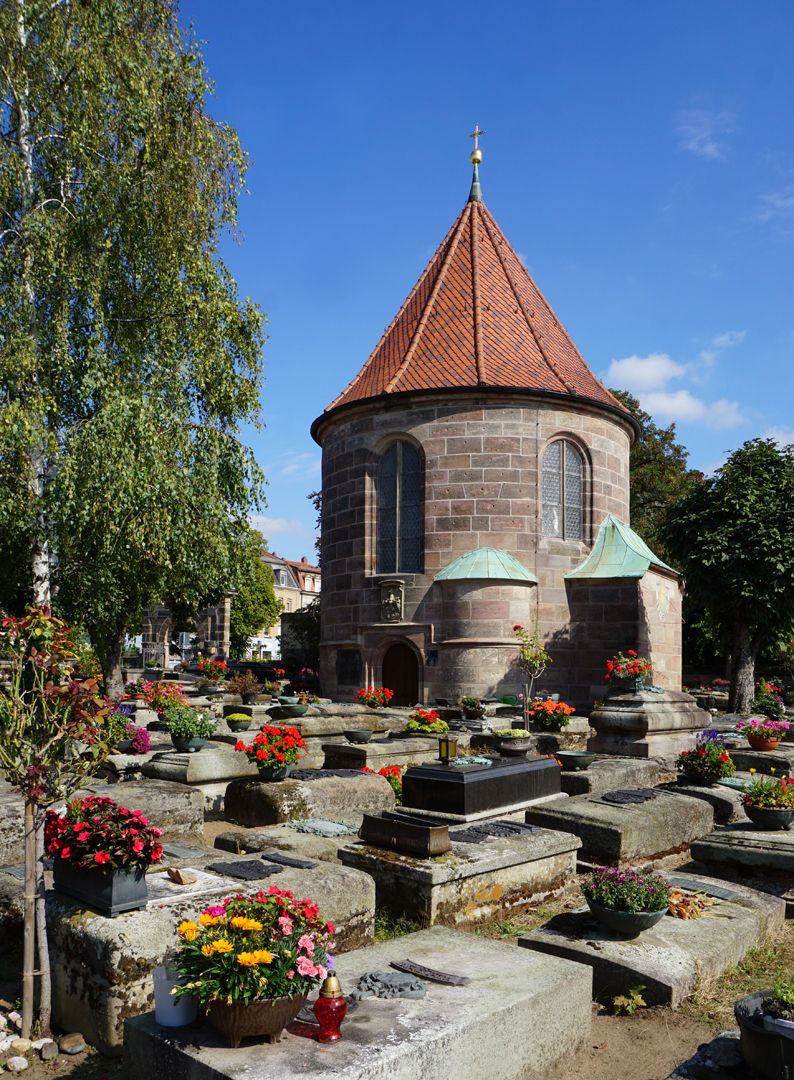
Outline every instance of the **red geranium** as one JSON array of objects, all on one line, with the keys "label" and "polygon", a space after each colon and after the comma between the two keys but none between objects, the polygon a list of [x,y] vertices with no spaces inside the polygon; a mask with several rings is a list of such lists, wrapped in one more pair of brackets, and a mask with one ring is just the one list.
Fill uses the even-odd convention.
[{"label": "red geranium", "polygon": [[299,758],[299,751],[307,746],[297,728],[265,724],[248,746],[242,739],[235,744],[235,751],[244,753],[259,769],[263,769],[295,764]]}]

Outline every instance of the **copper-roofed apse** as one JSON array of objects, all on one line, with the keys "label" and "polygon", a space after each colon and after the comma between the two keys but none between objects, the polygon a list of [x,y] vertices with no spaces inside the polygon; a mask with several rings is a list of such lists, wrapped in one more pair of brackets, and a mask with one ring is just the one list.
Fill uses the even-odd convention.
[{"label": "copper-roofed apse", "polygon": [[[507,388],[564,395],[592,401],[622,412],[626,411],[594,375],[483,202],[477,175],[468,202],[362,369],[326,410],[326,414],[337,407],[392,394],[450,388]],[[471,156],[476,173],[482,154],[478,148]]]}]

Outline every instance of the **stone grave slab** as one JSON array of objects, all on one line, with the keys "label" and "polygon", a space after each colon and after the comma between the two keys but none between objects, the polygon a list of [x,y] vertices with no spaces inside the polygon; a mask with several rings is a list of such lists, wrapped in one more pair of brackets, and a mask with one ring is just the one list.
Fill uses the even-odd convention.
[{"label": "stone grave slab", "polygon": [[750,949],[781,932],[784,926],[785,906],[781,899],[738,885],[727,887],[725,881],[678,872],[666,876],[676,884],[691,891],[713,892],[719,899],[708,915],[699,919],[683,920],[668,915],[653,927],[631,940],[614,934],[597,922],[586,907],[554,917],[549,922],[518,939],[519,946],[587,964],[593,968],[594,999],[608,1005],[614,996],[638,984],[644,984],[643,996],[650,1005],[663,1004],[677,1007],[701,985],[711,982],[739,962]]},{"label": "stone grave slab", "polygon": [[312,869],[285,868],[264,882],[262,886],[195,870],[199,881],[193,886],[170,886],[163,880],[152,880],[151,888],[156,897],[144,910],[126,913],[110,919],[80,908],[78,904],[51,891],[47,895],[47,919],[53,969],[53,1021],[66,1030],[80,1031],[89,1042],[110,1055],[121,1054],[124,1019],[151,1009],[153,1004],[152,971],[177,941],[176,927],[182,918],[193,918],[214,901],[230,895],[251,894],[271,884],[294,891],[297,897],[316,899],[324,916],[336,924],[338,952],[370,944],[374,934],[375,888],[369,875],[325,862]]},{"label": "stone grave slab", "polygon": [[712,786],[707,786],[685,783],[679,781],[662,785],[663,788],[671,793],[704,800],[710,804],[714,811],[714,819],[717,824],[723,824],[734,821],[747,821],[742,802],[742,793],[738,789],[716,784]]},{"label": "stone grave slab", "polygon": [[794,885],[794,829],[784,830],[762,830],[755,827],[753,823],[746,820],[722,826],[693,843],[691,853],[693,859],[706,865],[711,873],[719,874],[723,869],[755,874],[760,872],[790,876]]},{"label": "stone grave slab", "polygon": [[[370,874],[375,880],[377,905],[424,925],[442,923],[460,928],[476,925],[491,918],[512,916],[546,899],[570,881],[576,871],[576,855],[581,842],[570,834],[542,829],[522,834],[471,839],[471,826],[450,827],[451,851],[442,856],[426,859],[405,855],[357,842],[339,846],[339,859],[343,864]],[[482,823],[481,828],[498,823]]]},{"label": "stone grave slab", "polygon": [[753,769],[760,773],[769,774],[773,772],[778,776],[794,775],[794,744],[782,743],[776,750],[768,751],[757,751],[746,745],[730,751],[737,769],[743,772],[748,772]]},{"label": "stone grave slab", "polygon": [[237,778],[257,775],[256,766],[243,754],[219,744],[212,744],[195,753],[180,753],[173,751],[156,755],[141,768],[144,777],[183,784],[199,791],[203,797],[205,811],[218,814],[223,811],[223,800],[229,781]]},{"label": "stone grave slab", "polygon": [[675,759],[681,751],[694,746],[696,733],[709,725],[710,714],[699,708],[690,694],[674,691],[645,689],[631,693],[608,694],[600,708],[593,709],[589,723],[596,733],[588,742],[588,749],[595,753],[646,758],[653,757],[663,759],[666,764],[674,766]]},{"label": "stone grave slab", "polygon": [[[217,850],[241,853],[274,850],[292,854],[298,857],[337,863],[340,838],[336,837],[309,834],[295,830],[290,822],[279,825],[232,830],[222,833],[215,837],[215,846]],[[355,815],[355,830],[359,827],[361,815]]]},{"label": "stone grave slab", "polygon": [[276,824],[292,820],[316,817],[335,817],[341,814],[372,812],[393,808],[395,801],[393,790],[383,777],[352,770],[348,775],[326,775],[324,770],[314,770],[316,777],[310,779],[308,770],[299,779],[292,776],[280,782],[264,782],[258,778],[233,781],[227,788],[225,796],[225,818],[231,822],[250,827]]},{"label": "stone grave slab", "polygon": [[670,773],[659,762],[653,759],[631,758],[606,758],[594,761],[586,771],[562,771],[560,779],[562,791],[568,795],[597,794],[610,790],[640,786],[655,786]]},{"label": "stone grave slab", "polygon": [[713,827],[713,808],[704,801],[653,789],[626,789],[659,793],[640,803],[615,804],[607,801],[609,791],[599,795],[576,796],[530,808],[525,815],[526,822],[550,829],[557,829],[573,833],[582,839],[581,857],[582,861],[610,865],[622,865],[649,862],[686,851],[693,841],[709,833]]},{"label": "stone grave slab", "polygon": [[[321,1080],[332,1076],[352,1080],[440,1080],[487,1077],[491,1080],[542,1080],[559,1063],[576,1053],[589,1039],[591,1021],[590,968],[444,928],[436,927],[338,957],[336,968],[344,990],[349,993],[367,971],[388,971],[390,962],[409,958],[420,964],[470,977],[467,986],[449,986],[429,981],[424,999],[365,999],[345,1018],[342,1040],[328,1047],[289,1031],[274,1045],[247,1043],[231,1052],[209,1026],[203,1023],[180,1029],[159,1029],[152,1015],[134,1018],[127,1025],[124,1051],[132,1075],[158,1080]],[[510,1036],[520,1030],[521,1038]]]},{"label": "stone grave slab", "polygon": [[403,805],[413,814],[442,822],[461,823],[514,814],[532,805],[560,797],[560,768],[552,759],[544,757],[493,758],[491,764],[452,765],[446,766],[436,762],[410,768],[403,774]]},{"label": "stone grave slab", "polygon": [[376,771],[386,765],[404,765],[435,761],[439,759],[438,738],[378,739],[365,744],[326,742],[322,744],[325,768],[344,768],[359,769],[366,766]]}]

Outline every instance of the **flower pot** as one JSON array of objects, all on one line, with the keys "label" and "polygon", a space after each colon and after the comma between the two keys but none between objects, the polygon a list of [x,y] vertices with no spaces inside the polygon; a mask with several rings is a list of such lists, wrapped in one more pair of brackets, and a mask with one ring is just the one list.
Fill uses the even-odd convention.
[{"label": "flower pot", "polygon": [[285,780],[289,775],[293,765],[280,765],[278,766],[259,766],[258,779],[267,782],[275,782]]},{"label": "flower pot", "polygon": [[147,886],[144,869],[109,868],[84,869],[66,860],[56,859],[53,866],[53,884],[56,891],[81,901],[100,914],[112,917],[120,913],[147,907]]},{"label": "flower pot", "polygon": [[561,763],[563,771],[582,771],[586,770],[596,757],[595,753],[580,751],[556,751],[555,755]]},{"label": "flower pot", "polygon": [[652,912],[627,912],[603,907],[594,901],[586,898],[588,906],[591,912],[603,925],[617,933],[625,936],[634,937],[658,923],[667,913],[667,908]]},{"label": "flower pot", "polygon": [[248,730],[253,722],[251,718],[249,718],[244,721],[232,721],[227,718],[227,724],[231,732],[239,732]]},{"label": "flower pot", "polygon": [[280,705],[273,707],[268,710],[268,715],[271,720],[283,720],[299,718],[305,715],[308,709],[308,705],[293,704],[291,705]]},{"label": "flower pot", "polygon": [[196,998],[190,995],[184,995],[177,999],[172,995],[172,990],[186,981],[180,974],[160,964],[152,971],[155,1006],[155,1019],[158,1024],[165,1027],[176,1027],[190,1024],[196,1019],[198,1012],[198,1003]]},{"label": "flower pot", "polygon": [[714,787],[717,783],[717,779],[706,779],[701,774],[694,772],[685,772],[679,773],[678,780],[679,783],[695,786],[706,787]]},{"label": "flower pot", "polygon": [[364,744],[370,741],[374,733],[371,729],[351,729],[343,731],[343,734],[348,741],[355,744]]},{"label": "flower pot", "polygon": [[171,739],[172,743],[177,751],[181,753],[194,753],[199,751],[209,741],[205,738],[176,736],[172,734]]},{"label": "flower pot", "polygon": [[773,1032],[790,1039],[794,1040],[794,1021],[785,1020],[764,1014],[763,1019],[763,1026],[766,1031]]},{"label": "flower pot", "polygon": [[749,820],[761,828],[766,830],[781,829],[789,829],[794,823],[794,808],[777,808],[759,807],[745,804],[744,809]]},{"label": "flower pot", "polygon": [[777,749],[781,740],[779,736],[768,736],[764,734],[745,732],[747,740],[751,748],[760,751],[769,751]]},{"label": "flower pot", "polygon": [[734,1013],[740,1029],[741,1049],[745,1063],[759,1075],[770,1080],[780,1080],[786,1074],[784,1070],[794,1071],[794,1040],[777,1031],[766,1029],[765,1022],[764,1009],[774,996],[771,990],[753,993],[735,1003]]},{"label": "flower pot", "polygon": [[255,1001],[248,1004],[213,1001],[204,1009],[207,1019],[227,1040],[232,1048],[239,1047],[241,1040],[251,1036],[263,1038],[272,1043],[280,1041],[284,1028],[293,1021],[307,1001],[308,993],[296,996]]},{"label": "flower pot", "polygon": [[509,756],[523,756],[533,748],[533,740],[531,737],[503,738],[497,737],[496,742],[496,748],[500,755]]},{"label": "flower pot", "polygon": [[241,694],[243,704],[250,706],[256,704],[257,700],[259,696],[259,692]]},{"label": "flower pot", "polygon": [[609,684],[609,689],[614,693],[634,693],[644,688],[645,684],[645,676],[639,676],[639,677],[616,680],[610,680]]},{"label": "flower pot", "polygon": [[132,739],[123,739],[116,746],[114,752],[121,754],[128,754],[132,752]]},{"label": "flower pot", "polygon": [[288,696],[279,696],[278,700],[280,705],[298,705],[298,696]]}]

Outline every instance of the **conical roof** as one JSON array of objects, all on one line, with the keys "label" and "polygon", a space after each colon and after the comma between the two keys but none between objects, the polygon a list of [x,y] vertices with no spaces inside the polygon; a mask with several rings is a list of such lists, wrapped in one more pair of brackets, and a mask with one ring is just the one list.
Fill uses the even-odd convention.
[{"label": "conical roof", "polygon": [[325,411],[325,415],[339,407],[392,394],[453,388],[516,389],[586,399],[622,412],[626,411],[593,374],[525,267],[478,196],[471,197],[362,369]]},{"label": "conical roof", "polygon": [[435,575],[434,581],[471,580],[487,579],[505,581],[520,581],[537,583],[537,577],[514,557],[504,550],[482,547],[466,553],[455,560]]},{"label": "conical roof", "polygon": [[675,574],[674,570],[656,556],[638,534],[625,523],[609,513],[602,523],[595,543],[587,558],[578,566],[565,575],[566,579],[631,578],[642,578],[651,566]]}]

